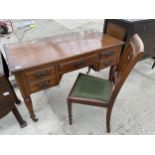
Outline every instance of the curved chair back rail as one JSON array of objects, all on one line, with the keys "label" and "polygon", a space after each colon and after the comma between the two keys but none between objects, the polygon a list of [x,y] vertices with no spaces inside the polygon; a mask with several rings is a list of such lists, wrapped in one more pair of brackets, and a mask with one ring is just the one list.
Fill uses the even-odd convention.
[{"label": "curved chair back rail", "polygon": [[113,84],[113,89],[111,97],[111,102],[114,102],[120,90],[133,68],[139,60],[143,57],[144,53],[144,46],[142,41],[140,37],[136,34],[137,35],[134,35],[130,41],[128,46],[127,47],[125,51],[120,57],[120,58],[119,62],[117,66],[112,66],[110,70],[109,79]]}]

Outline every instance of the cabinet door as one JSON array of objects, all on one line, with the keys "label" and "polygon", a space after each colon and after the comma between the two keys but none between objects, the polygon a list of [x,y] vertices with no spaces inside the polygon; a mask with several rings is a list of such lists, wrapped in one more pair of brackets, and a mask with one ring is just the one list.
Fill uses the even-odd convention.
[{"label": "cabinet door", "polygon": [[135,30],[135,32],[139,34],[141,37],[144,36],[149,36],[155,34],[155,21],[153,21],[149,22],[139,23],[134,26]]}]

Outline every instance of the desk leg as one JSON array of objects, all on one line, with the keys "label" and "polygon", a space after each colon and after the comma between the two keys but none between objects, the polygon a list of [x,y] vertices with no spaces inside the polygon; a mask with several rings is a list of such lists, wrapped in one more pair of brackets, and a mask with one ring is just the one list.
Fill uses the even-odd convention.
[{"label": "desk leg", "polygon": [[38,120],[38,118],[36,118],[36,114],[35,116],[32,103],[31,97],[29,95],[28,97],[24,97],[24,100],[30,114],[30,118],[35,122],[39,121]]}]

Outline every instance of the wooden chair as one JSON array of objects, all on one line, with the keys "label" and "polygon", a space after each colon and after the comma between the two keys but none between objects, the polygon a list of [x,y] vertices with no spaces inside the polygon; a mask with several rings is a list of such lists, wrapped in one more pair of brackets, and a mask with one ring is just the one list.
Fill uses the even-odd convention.
[{"label": "wooden chair", "polygon": [[109,76],[109,80],[102,79],[95,77],[83,74],[79,74],[79,75],[67,99],[68,103],[69,123],[72,124],[72,103],[76,103],[95,106],[107,108],[106,118],[106,122],[107,132],[110,132],[110,121],[112,109],[116,98],[120,90],[128,76],[131,71],[138,61],[140,60],[144,53],[144,46],[142,41],[138,35],[134,35],[130,41],[130,42],[124,53],[121,56],[119,62],[117,66],[112,66],[110,69]]},{"label": "wooden chair", "polygon": [[6,115],[11,111],[12,111],[19,124],[21,127],[22,128],[26,126],[27,126],[26,122],[24,121],[17,108],[16,107],[15,103],[19,103],[19,99],[17,97],[9,80],[8,81],[8,77],[5,74],[4,69],[6,68],[3,68],[3,63],[1,58],[1,54],[0,57],[0,118],[2,118]]},{"label": "wooden chair", "polygon": [[[9,77],[10,72],[8,66],[4,57],[1,51],[0,50],[0,54],[2,66],[0,67],[3,67],[3,70],[5,78],[7,78],[8,80],[9,82]],[[12,89],[12,93],[13,92],[16,99],[16,104],[19,104],[17,105],[21,104],[21,101],[20,100],[15,93],[13,87],[10,82],[7,84],[9,84],[11,89]]]}]

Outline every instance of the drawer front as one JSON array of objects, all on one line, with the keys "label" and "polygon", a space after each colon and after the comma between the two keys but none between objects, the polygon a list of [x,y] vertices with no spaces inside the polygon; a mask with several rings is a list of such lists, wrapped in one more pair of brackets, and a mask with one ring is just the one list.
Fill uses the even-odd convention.
[{"label": "drawer front", "polygon": [[101,54],[101,58],[99,59],[103,60],[110,59],[115,59],[117,55],[117,52],[114,50],[110,50],[108,51],[102,52]]},{"label": "drawer front", "polygon": [[142,23],[135,25],[135,33],[137,33],[142,36],[145,35],[150,35],[155,34],[155,22],[150,22],[146,23]]},{"label": "drawer front", "polygon": [[64,73],[68,72],[84,67],[91,65],[98,62],[98,56],[96,55],[93,55],[85,57],[81,58],[78,58],[64,62],[65,63],[62,63],[59,65],[60,73]]},{"label": "drawer front", "polygon": [[58,83],[58,79],[56,69],[56,67],[51,65],[51,64],[49,65],[42,66],[28,70],[25,72],[25,76],[28,86],[30,92],[32,93],[46,89],[57,84]]},{"label": "drawer front", "polygon": [[100,61],[99,66],[99,68],[100,70],[111,66],[115,64],[115,59],[108,59],[104,61]]},{"label": "drawer front", "polygon": [[50,79],[45,79],[41,80],[31,83],[29,83],[29,89],[31,93],[32,93],[43,90],[49,88],[50,88],[50,87],[58,84],[58,82],[57,78],[48,78]]},{"label": "drawer front", "polygon": [[54,66],[43,66],[45,67],[40,67],[36,69],[29,70],[25,72],[26,77],[29,82],[30,80],[32,84],[34,82],[37,81],[44,79],[51,78],[55,78],[56,74],[56,70]]}]

